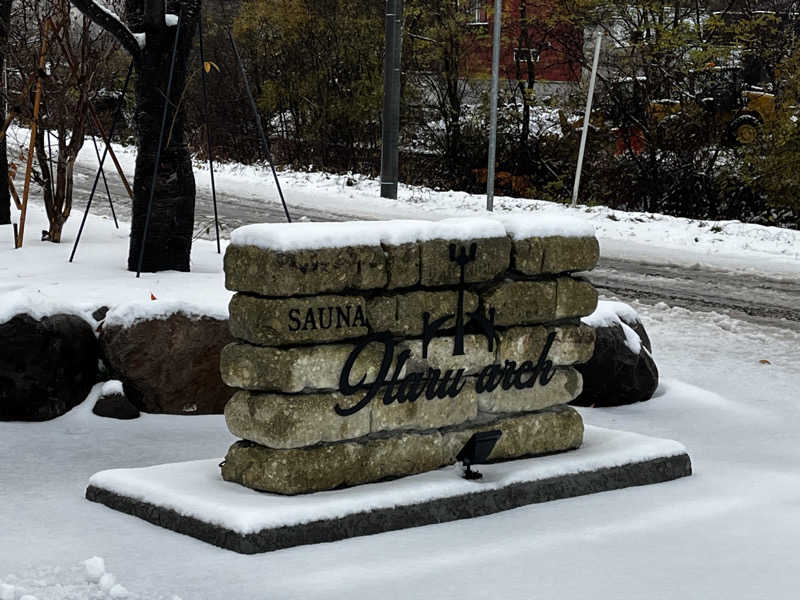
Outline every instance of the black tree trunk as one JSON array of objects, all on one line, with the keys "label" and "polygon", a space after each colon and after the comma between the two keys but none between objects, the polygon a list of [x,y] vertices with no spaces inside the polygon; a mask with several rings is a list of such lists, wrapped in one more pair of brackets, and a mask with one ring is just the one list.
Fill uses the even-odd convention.
[{"label": "black tree trunk", "polygon": [[[0,96],[0,123],[4,123],[6,118],[5,109],[5,100],[7,92],[3,84],[3,71],[5,67],[5,55],[7,50],[8,34],[8,27],[10,19],[12,0],[0,0],[0,88],[2,92]],[[11,223],[11,200],[8,182],[8,165],[6,136],[0,142],[0,225]]]},{"label": "black tree trunk", "polygon": [[[180,102],[187,82],[190,54],[201,11],[201,0],[125,0],[125,25],[93,0],[71,0],[72,4],[113,35],[134,58],[136,73],[135,95],[136,101],[135,117],[138,141],[138,151],[133,189],[134,193],[131,236],[128,263],[129,270],[138,271],[140,250],[144,247],[142,270],[148,272],[167,270],[189,271],[191,246],[194,224],[195,187],[190,155],[184,138],[184,112]],[[167,121],[146,240],[144,236],[169,77],[174,44],[179,29],[180,34],[170,95]],[[146,34],[142,44],[135,34]],[[176,15],[182,19],[179,28],[175,21]],[[167,24],[164,13],[172,15]]]},{"label": "black tree trunk", "polygon": [[[189,271],[191,245],[194,226],[195,187],[190,154],[184,138],[184,113],[181,107],[174,111],[186,84],[191,40],[194,27],[183,23],[172,83],[171,99],[148,230],[141,270],[148,272],[166,270]],[[131,236],[128,264],[129,270],[136,271],[142,246],[161,127],[172,52],[177,27],[161,28],[147,32],[147,42],[136,64],[136,124],[138,136],[138,150],[134,183],[134,195]]]}]

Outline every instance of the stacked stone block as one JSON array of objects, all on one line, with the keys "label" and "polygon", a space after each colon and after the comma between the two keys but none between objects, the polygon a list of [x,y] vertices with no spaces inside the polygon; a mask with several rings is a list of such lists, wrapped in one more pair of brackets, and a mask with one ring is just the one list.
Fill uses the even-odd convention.
[{"label": "stacked stone block", "polygon": [[[307,493],[418,473],[454,463],[458,452],[475,432],[498,429],[503,432],[489,459],[502,460],[579,448],[584,428],[579,414],[566,404],[581,393],[582,378],[573,365],[589,361],[594,348],[594,331],[579,321],[596,307],[597,295],[591,284],[573,273],[593,268],[599,256],[597,240],[591,235],[495,235],[464,240],[463,226],[450,237],[446,226],[439,225],[435,239],[289,250],[233,243],[225,255],[226,287],[237,292],[230,304],[230,330],[238,341],[224,348],[221,359],[222,380],[238,390],[225,408],[227,427],[242,440],[232,446],[221,469],[224,478],[255,489],[285,494]],[[390,222],[374,224],[375,228],[392,228]]]}]

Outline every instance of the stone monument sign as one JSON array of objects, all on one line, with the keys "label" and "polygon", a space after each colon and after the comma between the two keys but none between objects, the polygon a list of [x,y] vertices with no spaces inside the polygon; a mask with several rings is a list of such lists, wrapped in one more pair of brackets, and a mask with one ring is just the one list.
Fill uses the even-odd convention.
[{"label": "stone monument sign", "polygon": [[455,462],[457,454],[474,433],[498,429],[502,433],[489,459],[502,460],[572,450],[582,445],[583,425],[580,415],[566,404],[581,392],[581,376],[573,366],[592,357],[594,332],[579,320],[594,311],[598,295],[589,282],[573,273],[594,268],[600,252],[591,227],[560,221],[518,216],[504,219],[474,218],[434,222],[404,221],[247,226],[236,231],[225,257],[226,286],[237,292],[230,303],[230,329],[237,341],[224,349],[221,360],[222,377],[228,385],[238,389],[224,411],[229,430],[240,439],[229,450],[221,469],[224,479],[255,489],[284,494],[298,494],[356,485],[433,470]]}]

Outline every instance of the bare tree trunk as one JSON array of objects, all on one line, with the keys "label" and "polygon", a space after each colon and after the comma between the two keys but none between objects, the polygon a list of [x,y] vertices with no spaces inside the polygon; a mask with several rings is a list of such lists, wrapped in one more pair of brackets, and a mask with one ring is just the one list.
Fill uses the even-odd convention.
[{"label": "bare tree trunk", "polygon": [[[5,122],[6,117],[5,110],[5,100],[7,92],[5,88],[3,74],[6,62],[5,57],[8,39],[8,29],[10,18],[12,0],[0,0],[0,91],[0,122]],[[6,137],[0,143],[0,224],[8,224],[12,221],[10,208],[11,202],[8,180],[8,162]]]}]

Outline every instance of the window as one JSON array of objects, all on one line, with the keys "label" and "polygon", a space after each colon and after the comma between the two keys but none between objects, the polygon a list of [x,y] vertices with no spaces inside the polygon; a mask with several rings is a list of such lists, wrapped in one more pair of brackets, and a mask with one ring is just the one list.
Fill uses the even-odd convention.
[{"label": "window", "polygon": [[467,11],[470,16],[470,25],[483,25],[488,24],[487,10],[484,4],[484,0],[466,0],[466,5]]},{"label": "window", "polygon": [[514,53],[514,62],[538,62],[538,54],[535,50],[527,48],[514,48],[513,55]]}]

